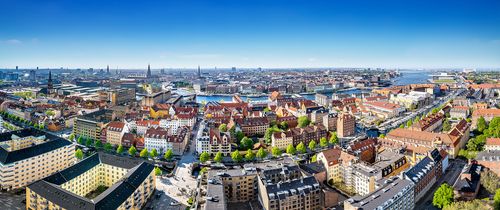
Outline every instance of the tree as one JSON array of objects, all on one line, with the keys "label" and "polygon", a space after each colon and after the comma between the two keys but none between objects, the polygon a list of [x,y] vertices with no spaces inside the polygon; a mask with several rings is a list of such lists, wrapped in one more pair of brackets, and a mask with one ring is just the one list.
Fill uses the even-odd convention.
[{"label": "tree", "polygon": [[235,134],[237,140],[240,141],[245,137],[244,133],[241,131],[237,131]]},{"label": "tree", "polygon": [[379,138],[385,138],[385,134],[381,134],[380,133]]},{"label": "tree", "polygon": [[110,144],[109,142],[105,144],[104,147],[105,151],[107,152],[111,152],[113,149],[113,145],[112,147],[111,142]]},{"label": "tree", "polygon": [[[496,210],[500,209],[500,189],[497,189],[494,196],[494,209],[496,209]],[[475,209],[479,209],[481,208],[477,208]]]},{"label": "tree", "polygon": [[84,144],[88,147],[89,147],[93,145],[93,140],[89,138],[85,141],[87,142]]},{"label": "tree", "polygon": [[270,112],[272,110],[270,108],[266,107],[263,109],[263,112]]},{"label": "tree", "polygon": [[329,143],[332,145],[334,145],[338,143],[338,139],[337,132],[332,132],[329,134],[331,134],[330,136]]},{"label": "tree", "polygon": [[116,151],[117,154],[122,154],[124,151],[124,149],[122,145],[119,145]]},{"label": "tree", "polygon": [[312,151],[314,151],[316,149],[317,145],[316,141],[313,140],[309,142],[308,148]]},{"label": "tree", "polygon": [[402,124],[398,127],[400,128],[404,128],[405,127],[404,124]]},{"label": "tree", "polygon": [[296,147],[296,151],[301,154],[306,153],[307,151],[305,146],[303,142],[300,142]]},{"label": "tree", "polygon": [[204,163],[205,162],[209,160],[210,156],[207,152],[202,152],[204,153],[201,153],[199,158],[200,162]]},{"label": "tree", "polygon": [[223,159],[222,153],[221,152],[217,152],[214,158],[214,161],[218,163],[221,163]]},{"label": "tree", "polygon": [[85,140],[84,137],[80,136],[79,136],[77,140],[78,144],[83,145],[84,145]]},{"label": "tree", "polygon": [[281,156],[282,152],[278,147],[273,147],[271,153],[272,151],[272,155],[275,157],[277,157]]},{"label": "tree", "polygon": [[103,146],[102,142],[99,140],[95,140],[94,143],[94,147],[98,149],[102,148]]},{"label": "tree", "polygon": [[74,140],[75,136],[72,132],[68,137],[69,140],[72,141]]},{"label": "tree", "polygon": [[448,119],[445,119],[443,123],[442,129],[443,131],[447,131],[451,130],[451,125]]},{"label": "tree", "polygon": [[266,141],[266,143],[270,144],[271,142],[271,138],[272,134],[276,132],[280,132],[281,131],[277,126],[273,126],[273,127],[268,128],[265,133],[264,137]]},{"label": "tree", "polygon": [[443,208],[446,206],[447,206],[453,202],[454,195],[452,187],[446,183],[443,183],[436,191],[434,194],[433,201],[433,205],[439,208]]},{"label": "tree", "polygon": [[158,153],[156,149],[152,149],[149,155],[151,156],[149,157],[156,158],[158,155]]},{"label": "tree", "polygon": [[134,157],[137,152],[137,149],[133,146],[131,146],[128,151],[129,155],[133,156]]},{"label": "tree", "polygon": [[82,160],[84,155],[83,152],[81,149],[77,149],[75,152],[75,154],[76,158],[81,160],[81,158]]},{"label": "tree", "polygon": [[435,114],[439,112],[441,110],[437,108],[433,108],[435,109],[432,109],[432,114]]},{"label": "tree", "polygon": [[243,137],[243,138],[240,142],[240,148],[245,149],[249,149],[253,147],[253,142],[254,144],[253,140],[247,137]]},{"label": "tree", "polygon": [[257,152],[256,157],[257,155],[257,158],[263,159],[267,157],[267,152],[262,148],[260,148]]},{"label": "tree", "polygon": [[443,210],[483,210],[492,209],[490,205],[489,206],[488,201],[477,199],[475,199],[471,201],[462,201],[454,202],[449,205],[444,207]]},{"label": "tree", "polygon": [[477,126],[478,131],[482,133],[487,127],[486,121],[485,120],[483,116],[482,116],[478,119]]},{"label": "tree", "polygon": [[173,152],[172,149],[169,149],[165,152],[164,157],[165,159],[169,161],[171,160],[173,156]]},{"label": "tree", "polygon": [[311,157],[311,162],[317,162],[317,155],[316,154]]},{"label": "tree", "polygon": [[155,174],[156,176],[160,176],[162,174],[162,170],[160,168],[156,167],[155,167],[154,171],[155,169]]},{"label": "tree", "polygon": [[287,130],[289,125],[288,126],[288,122],[284,121],[280,123],[280,128],[284,130]]},{"label": "tree", "polygon": [[482,172],[481,173],[481,177],[480,182],[481,184],[485,189],[488,193],[492,194],[496,192],[496,190],[500,188],[500,178],[495,173],[490,170],[486,170]]},{"label": "tree", "polygon": [[239,151],[237,150],[235,150],[235,151],[231,153],[231,157],[233,161],[239,163],[237,162],[241,162],[243,158]]},{"label": "tree", "polygon": [[247,161],[251,161],[255,159],[255,155],[251,149],[248,149],[246,155],[245,153],[245,158]]},{"label": "tree", "polygon": [[320,147],[324,148],[328,146],[328,142],[326,138],[327,137],[324,137],[320,138]]},{"label": "tree", "polygon": [[413,123],[411,119],[407,121],[406,125],[407,127],[411,127]]},{"label": "tree", "polygon": [[226,132],[227,130],[227,124],[223,124],[225,123],[221,124],[219,127],[219,130],[222,132]]},{"label": "tree", "polygon": [[139,153],[139,157],[144,158],[148,158],[149,154],[149,153],[148,149],[144,149],[140,151],[142,152]]},{"label": "tree", "polygon": [[288,145],[286,149],[286,153],[290,155],[295,155],[296,151],[294,146],[291,144],[289,145]]},{"label": "tree", "polygon": [[307,116],[300,116],[298,119],[298,127],[303,128],[308,126],[311,122],[308,118]]}]

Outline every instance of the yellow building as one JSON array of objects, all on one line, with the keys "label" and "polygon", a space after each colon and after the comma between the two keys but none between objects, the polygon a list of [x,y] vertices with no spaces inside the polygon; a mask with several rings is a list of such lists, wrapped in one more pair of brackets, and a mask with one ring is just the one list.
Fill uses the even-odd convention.
[{"label": "yellow building", "polygon": [[76,160],[74,154],[75,146],[70,142],[66,140],[39,130],[31,129],[24,129],[22,130],[14,131],[0,134],[0,189],[5,190],[20,188],[51,175],[72,165]]},{"label": "yellow building", "polygon": [[86,138],[90,138],[95,140],[100,138],[102,129],[106,127],[107,123],[113,120],[114,116],[112,110],[98,110],[100,111],[93,112],[82,116],[78,116],[75,120],[73,128],[73,133],[77,136],[81,136]]},{"label": "yellow building", "polygon": [[29,185],[26,190],[26,209],[34,210],[37,209],[104,209],[141,209],[153,193],[155,189],[156,183],[154,172],[154,166],[142,160],[116,156],[103,153],[97,153],[66,169],[44,179]]}]

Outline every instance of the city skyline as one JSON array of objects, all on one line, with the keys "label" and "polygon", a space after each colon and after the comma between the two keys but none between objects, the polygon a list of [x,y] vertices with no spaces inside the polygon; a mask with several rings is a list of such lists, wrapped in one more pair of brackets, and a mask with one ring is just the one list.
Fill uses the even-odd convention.
[{"label": "city skyline", "polygon": [[30,68],[105,68],[109,64],[111,69],[142,69],[148,63],[157,68],[195,68],[199,65],[203,67],[278,68],[352,67],[409,68],[499,68],[500,62],[500,29],[497,25],[500,20],[500,3],[496,1],[469,2],[463,1],[424,1],[405,3],[396,1],[368,2],[311,1],[246,1],[242,2],[222,1],[209,2],[191,1],[148,2],[137,6],[130,1],[110,2],[99,2],[58,1],[46,3],[31,1],[2,1],[0,6],[6,10],[0,16],[0,69],[19,67]]}]

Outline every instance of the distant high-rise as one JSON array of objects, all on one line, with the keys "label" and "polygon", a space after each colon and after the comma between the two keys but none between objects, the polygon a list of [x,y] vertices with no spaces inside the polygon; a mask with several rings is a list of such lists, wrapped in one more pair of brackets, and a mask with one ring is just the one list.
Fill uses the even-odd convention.
[{"label": "distant high-rise", "polygon": [[34,70],[30,70],[29,76],[29,80],[32,82],[36,82],[36,71]]},{"label": "distant high-rise", "polygon": [[160,73],[163,74],[165,74],[165,70],[163,69],[161,69]]},{"label": "distant high-rise", "polygon": [[16,72],[18,70],[18,66],[16,66]]},{"label": "distant high-rise", "polygon": [[147,78],[151,78],[151,71],[149,63],[148,65],[147,76],[146,74]]},{"label": "distant high-rise", "polygon": [[109,65],[107,65],[107,74],[110,74]]},{"label": "distant high-rise", "polygon": [[201,78],[201,69],[199,65],[198,68],[198,78]]}]

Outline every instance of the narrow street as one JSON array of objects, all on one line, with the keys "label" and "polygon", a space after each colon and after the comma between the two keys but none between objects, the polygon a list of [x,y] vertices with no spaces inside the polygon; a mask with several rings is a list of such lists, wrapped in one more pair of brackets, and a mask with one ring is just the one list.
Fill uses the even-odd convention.
[{"label": "narrow street", "polygon": [[460,174],[465,165],[465,162],[461,160],[450,160],[450,164],[447,171],[446,172],[431,188],[421,200],[415,204],[415,209],[430,210],[438,210],[438,208],[434,207],[432,204],[434,193],[439,187],[439,186],[445,182],[452,186]]}]

